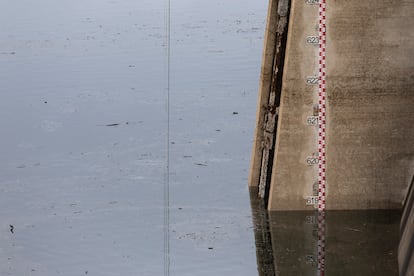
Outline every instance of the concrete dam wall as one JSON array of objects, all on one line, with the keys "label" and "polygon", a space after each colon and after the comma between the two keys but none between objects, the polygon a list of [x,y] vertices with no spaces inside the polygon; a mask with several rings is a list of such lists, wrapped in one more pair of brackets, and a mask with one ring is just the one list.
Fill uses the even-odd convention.
[{"label": "concrete dam wall", "polygon": [[[352,0],[346,1],[332,0],[327,2],[326,15],[327,19],[326,62],[327,111],[326,144],[326,180],[327,184],[326,201],[328,210],[372,209],[388,209],[401,208],[408,185],[414,172],[414,29],[414,0]],[[253,187],[266,186],[263,192],[267,198],[269,210],[313,210],[317,175],[318,148],[317,144],[318,82],[318,0],[270,0],[265,39],[255,135],[253,147],[249,185]]]}]

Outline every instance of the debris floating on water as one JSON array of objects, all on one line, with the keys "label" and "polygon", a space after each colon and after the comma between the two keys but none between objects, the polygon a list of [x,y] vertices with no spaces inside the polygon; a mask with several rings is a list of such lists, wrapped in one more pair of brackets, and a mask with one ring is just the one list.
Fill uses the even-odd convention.
[{"label": "debris floating on water", "polygon": [[102,126],[111,127],[118,126],[121,124],[119,123],[113,123],[109,124],[97,125],[98,126]]}]

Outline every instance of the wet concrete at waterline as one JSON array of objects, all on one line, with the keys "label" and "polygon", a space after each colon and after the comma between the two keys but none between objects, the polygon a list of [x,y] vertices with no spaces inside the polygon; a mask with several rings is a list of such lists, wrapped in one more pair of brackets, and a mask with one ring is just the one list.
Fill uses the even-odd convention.
[{"label": "wet concrete at waterline", "polygon": [[[326,242],[325,275],[339,276],[352,275],[365,276],[370,275],[391,276],[398,275],[397,251],[400,232],[400,222],[401,212],[396,210],[363,210],[359,211],[327,211],[326,216],[326,231],[325,238]],[[317,249],[318,231],[318,217],[317,212],[300,212],[296,211],[284,212],[268,212],[263,208],[263,204],[257,199],[257,192],[252,188],[251,193],[252,212],[254,224],[259,275],[290,275],[294,276],[300,275],[318,276],[318,253]]]}]

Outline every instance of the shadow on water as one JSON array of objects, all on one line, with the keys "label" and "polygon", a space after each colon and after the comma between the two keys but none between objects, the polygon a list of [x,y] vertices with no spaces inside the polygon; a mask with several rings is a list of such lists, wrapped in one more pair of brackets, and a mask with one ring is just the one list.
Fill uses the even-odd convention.
[{"label": "shadow on water", "polygon": [[[352,275],[368,276],[372,275],[389,276],[398,275],[397,253],[401,212],[397,210],[359,210],[355,211],[329,211],[326,215],[326,244],[325,275],[331,276]],[[318,275],[318,253],[317,249],[318,233],[318,221],[317,212],[308,211],[272,212],[267,212],[262,203],[258,200],[256,191],[251,189],[250,193],[256,244],[258,271],[260,276],[287,275]]]}]

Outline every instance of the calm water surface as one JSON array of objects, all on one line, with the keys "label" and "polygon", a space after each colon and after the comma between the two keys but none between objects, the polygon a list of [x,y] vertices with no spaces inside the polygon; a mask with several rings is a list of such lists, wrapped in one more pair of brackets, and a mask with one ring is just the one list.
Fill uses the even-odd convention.
[{"label": "calm water surface", "polygon": [[[17,1],[2,1],[0,12],[0,121],[1,131],[0,162],[0,275],[100,275],[163,275],[163,190],[166,160],[166,94],[165,1],[153,0],[61,0]],[[268,1],[171,0],[171,13],[171,203],[170,247],[171,275],[183,276],[206,275],[315,275],[313,223],[311,214],[268,214],[252,203],[253,213],[250,208],[247,178],[252,141],[265,21]],[[397,221],[395,214],[355,215],[337,213],[327,220],[327,271],[334,275],[393,275]],[[356,264],[367,264],[355,272]]]},{"label": "calm water surface", "polygon": [[[83,0],[39,1],[18,0],[2,2],[0,12],[0,119],[2,142],[0,148],[0,275],[163,275],[163,185],[165,177],[166,137],[166,100],[165,1],[151,0]],[[171,2],[171,233],[171,275],[257,275],[256,252],[247,185],[247,173],[253,131],[267,1],[218,1],[183,0]]]}]

